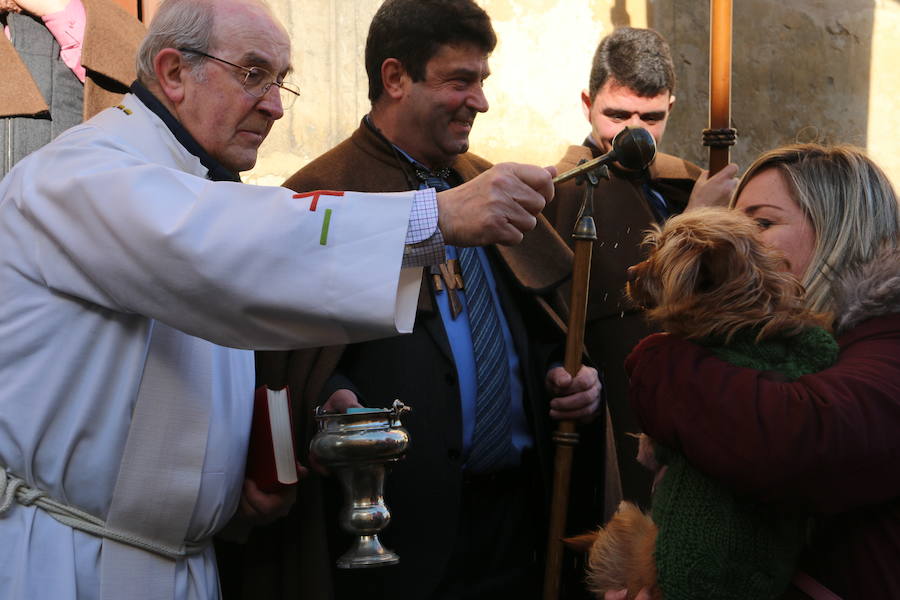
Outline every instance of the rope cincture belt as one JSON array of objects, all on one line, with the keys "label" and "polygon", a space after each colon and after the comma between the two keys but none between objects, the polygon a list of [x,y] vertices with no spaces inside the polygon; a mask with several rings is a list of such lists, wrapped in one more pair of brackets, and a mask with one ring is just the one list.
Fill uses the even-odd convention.
[{"label": "rope cincture belt", "polygon": [[49,497],[46,492],[27,485],[24,480],[9,473],[5,467],[0,466],[0,518],[8,511],[14,501],[24,506],[34,506],[41,509],[62,524],[98,537],[106,538],[174,560],[200,553],[209,543],[200,543],[186,542],[180,547],[174,547],[160,543],[125,532],[108,528],[103,520],[81,510],[59,502]]}]

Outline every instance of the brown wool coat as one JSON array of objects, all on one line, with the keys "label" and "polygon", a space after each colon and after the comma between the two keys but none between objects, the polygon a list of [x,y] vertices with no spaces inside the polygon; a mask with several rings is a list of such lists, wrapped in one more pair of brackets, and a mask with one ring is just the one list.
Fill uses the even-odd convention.
[{"label": "brown wool coat", "polygon": [[[258,560],[257,567],[230,581],[223,580],[226,598],[270,597],[326,599],[332,596],[326,541],[321,480],[315,475],[300,485],[297,507],[277,530],[256,532],[243,552],[259,557],[254,548],[277,545],[285,558],[272,560]],[[392,153],[388,145],[362,124],[352,136],[296,173],[284,185],[298,191],[318,189],[340,189],[375,192],[414,189],[418,184],[411,168]],[[306,463],[308,442],[314,430],[311,408],[323,401],[323,389],[347,347],[339,346],[292,352],[263,352],[257,354],[257,380],[274,386],[290,384],[295,402],[295,416],[302,462]],[[549,304],[552,294],[544,298],[539,294],[554,290],[570,275],[572,254],[544,219],[540,218],[538,227],[518,246],[496,248],[500,269],[512,280],[517,292],[533,296],[546,315],[552,317],[562,330],[562,324]],[[463,154],[452,167],[463,180],[471,179],[491,165],[473,154]],[[604,491],[610,505],[615,506],[621,496],[613,446],[608,451],[612,471],[607,472]],[[419,301],[419,314],[435,314],[431,293],[426,279]],[[606,469],[599,460],[595,460],[594,469]],[[284,537],[282,531],[300,533]],[[592,525],[603,519],[598,514]],[[422,383],[420,389],[427,389],[428,383]],[[261,595],[259,584],[266,586]]]},{"label": "brown wool coat", "polygon": [[[585,345],[592,360],[603,368],[608,403],[618,448],[619,464],[625,497],[648,506],[651,478],[649,473],[635,461],[637,441],[627,433],[639,431],[639,426],[627,402],[627,380],[623,366],[625,358],[637,342],[654,331],[645,322],[642,312],[629,304],[624,295],[627,268],[645,259],[645,253],[641,246],[644,232],[657,220],[641,190],[642,180],[627,179],[611,168],[609,181],[601,181],[594,195],[594,216],[598,238],[593,246],[585,339]],[[654,189],[662,194],[675,214],[682,212],[686,206],[694,183],[701,171],[695,164],[660,152],[646,174]],[[570,240],[582,201],[584,187],[571,180],[558,186],[555,199],[544,209],[544,214],[564,239]],[[581,159],[590,160],[593,156],[590,148],[583,146],[569,146],[565,155],[556,166],[560,173],[574,168]]]},{"label": "brown wool coat", "polygon": [[[83,116],[85,120],[102,110],[116,104],[135,78],[135,58],[138,46],[146,33],[144,26],[133,17],[110,0],[82,0],[85,8],[86,22],[82,53],[82,64],[87,71],[84,93],[84,107]],[[19,57],[15,49],[5,35],[0,35],[0,62],[4,67],[4,83],[0,87],[0,117],[21,116],[33,116],[50,110],[31,75]]]}]

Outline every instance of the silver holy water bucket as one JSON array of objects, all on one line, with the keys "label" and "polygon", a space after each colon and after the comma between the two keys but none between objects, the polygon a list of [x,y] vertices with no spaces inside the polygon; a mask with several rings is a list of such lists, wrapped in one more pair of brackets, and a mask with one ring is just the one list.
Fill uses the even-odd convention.
[{"label": "silver holy water bucket", "polygon": [[396,399],[390,409],[368,409],[345,413],[328,413],[317,407],[315,413],[318,429],[310,444],[310,451],[341,483],[344,490],[345,504],[341,510],[340,523],[343,529],[359,537],[351,548],[337,560],[338,568],[361,568],[391,565],[399,562],[399,556],[381,545],[377,535],[390,521],[390,513],[383,499],[383,488],[387,465],[402,458],[409,444],[409,435],[401,425],[400,416],[411,409]]}]

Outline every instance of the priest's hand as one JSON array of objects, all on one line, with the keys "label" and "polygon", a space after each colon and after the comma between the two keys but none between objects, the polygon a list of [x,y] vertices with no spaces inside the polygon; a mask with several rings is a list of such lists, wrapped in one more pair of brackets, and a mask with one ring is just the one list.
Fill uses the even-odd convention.
[{"label": "priest's hand", "polygon": [[537,215],[554,195],[552,179],[556,169],[516,163],[503,163],[495,166],[471,180],[457,187],[437,194],[438,211],[438,225],[446,242],[458,246],[482,246],[496,243],[513,246],[521,241],[524,234],[535,227]]},{"label": "priest's hand", "polygon": [[737,174],[738,166],[732,162],[710,178],[707,170],[703,170],[700,176],[695,183],[686,210],[704,207],[727,207],[738,184]]},{"label": "priest's hand", "polygon": [[[296,485],[279,492],[266,492],[259,489],[254,481],[250,479],[245,479],[243,486],[239,507],[236,517],[252,525],[263,525],[287,515],[296,498]],[[308,474],[308,470],[297,462],[298,478],[302,480]]]},{"label": "priest's hand", "polygon": [[595,418],[600,406],[600,397],[601,385],[597,371],[592,367],[581,365],[580,369],[574,378],[561,366],[555,367],[549,370],[545,379],[546,388],[554,397],[550,403],[550,417],[556,420],[577,420],[584,423],[590,422]]}]

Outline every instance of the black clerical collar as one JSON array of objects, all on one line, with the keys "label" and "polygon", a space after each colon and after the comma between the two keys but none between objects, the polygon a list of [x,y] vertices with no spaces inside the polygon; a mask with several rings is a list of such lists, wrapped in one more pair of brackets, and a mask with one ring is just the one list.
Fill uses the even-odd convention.
[{"label": "black clerical collar", "polygon": [[208,153],[202,147],[187,130],[151,92],[137,80],[130,85],[130,90],[142,103],[162,120],[178,141],[186,150],[199,159],[202,164],[208,169],[208,178],[214,181],[229,181],[240,182],[241,180],[238,174],[228,169],[222,165]]}]

